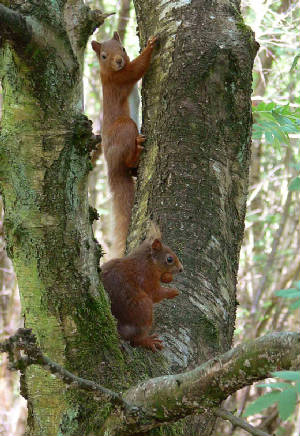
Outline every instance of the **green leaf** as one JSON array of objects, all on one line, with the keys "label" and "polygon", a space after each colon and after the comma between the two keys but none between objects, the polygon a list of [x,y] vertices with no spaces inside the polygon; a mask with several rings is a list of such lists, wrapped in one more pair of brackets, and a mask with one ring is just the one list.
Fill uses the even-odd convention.
[{"label": "green leaf", "polygon": [[288,190],[291,191],[300,191],[300,178],[298,175],[297,177],[293,179],[289,185]]},{"label": "green leaf", "polygon": [[276,291],[275,294],[277,296],[279,296],[285,298],[295,298],[300,297],[300,291],[299,289],[291,288],[289,289],[285,289]]},{"label": "green leaf", "polygon": [[272,144],[273,144],[274,140],[273,133],[269,131],[265,131],[265,138],[267,143]]},{"label": "green leaf", "polygon": [[281,392],[270,392],[260,397],[249,405],[243,414],[244,418],[245,417],[258,413],[262,410],[276,403],[279,399],[279,396],[283,393]]},{"label": "green leaf", "polygon": [[274,372],[271,372],[272,376],[282,378],[280,379],[295,381],[300,381],[300,371],[278,371]]},{"label": "green leaf", "polygon": [[279,415],[282,420],[286,420],[294,411],[296,406],[297,398],[296,390],[294,388],[290,388],[290,389],[284,391],[280,393],[278,404],[278,407]]},{"label": "green leaf", "polygon": [[290,383],[280,382],[274,382],[272,383],[263,383],[255,386],[258,387],[268,387],[272,389],[284,389],[284,390],[292,388]]},{"label": "green leaf", "polygon": [[300,381],[298,381],[295,383],[296,393],[297,391],[299,395],[300,393]]}]

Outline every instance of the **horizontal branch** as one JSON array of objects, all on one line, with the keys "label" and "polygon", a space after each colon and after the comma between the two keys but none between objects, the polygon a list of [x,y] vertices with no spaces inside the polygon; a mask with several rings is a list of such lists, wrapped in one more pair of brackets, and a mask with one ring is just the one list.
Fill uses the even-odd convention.
[{"label": "horizontal branch", "polygon": [[[299,368],[300,346],[300,333],[273,333],[238,346],[224,354],[210,360],[193,370],[181,374],[164,376],[148,380],[128,390],[124,397],[127,402],[143,409],[149,419],[142,422],[137,419],[135,426],[131,420],[130,427],[130,432],[144,432],[164,423],[171,422],[195,413],[199,414],[209,409],[218,407],[223,400],[238,390],[257,381],[269,377],[274,370]],[[124,419],[115,415],[105,423],[106,434],[111,435],[127,434],[128,426],[124,428]]]},{"label": "horizontal branch", "polygon": [[27,22],[25,17],[19,13],[7,7],[0,3],[0,20],[1,38],[12,41],[16,46],[21,46],[23,47],[28,44],[32,37],[32,28]]},{"label": "horizontal branch", "polygon": [[90,10],[88,14],[88,19],[90,20],[91,24],[90,30],[90,34],[92,34],[96,29],[98,27],[104,23],[105,19],[115,14],[115,12],[113,12],[105,13],[100,10]]}]

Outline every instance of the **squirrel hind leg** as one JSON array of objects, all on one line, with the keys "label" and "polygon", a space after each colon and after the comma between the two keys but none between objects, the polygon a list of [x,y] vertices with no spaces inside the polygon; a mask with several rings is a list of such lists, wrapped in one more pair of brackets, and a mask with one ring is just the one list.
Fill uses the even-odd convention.
[{"label": "squirrel hind leg", "polygon": [[118,322],[118,332],[120,336],[124,339],[128,341],[132,339],[131,338],[138,334],[138,330],[137,330],[136,326],[128,324],[119,324]]},{"label": "squirrel hind leg", "polygon": [[144,348],[149,349],[153,352],[156,352],[163,349],[163,344],[162,340],[160,340],[156,334],[152,334],[154,335],[147,336],[143,336],[135,337],[130,340],[131,345],[136,347],[140,346]]}]

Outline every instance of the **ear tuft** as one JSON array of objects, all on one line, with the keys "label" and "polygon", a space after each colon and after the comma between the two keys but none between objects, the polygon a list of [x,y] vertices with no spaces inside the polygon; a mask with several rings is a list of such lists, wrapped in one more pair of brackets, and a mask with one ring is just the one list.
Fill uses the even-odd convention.
[{"label": "ear tuft", "polygon": [[155,239],[160,239],[161,241],[162,237],[161,232],[157,224],[153,221],[152,222],[151,220],[150,225],[148,232],[147,237],[148,240],[152,241]]},{"label": "ear tuft", "polygon": [[114,31],[113,38],[114,39],[121,43],[121,40],[119,35],[117,31],[115,33]]},{"label": "ear tuft", "polygon": [[101,44],[96,41],[92,41],[91,44],[93,49],[96,53],[100,53],[101,49]]},{"label": "ear tuft", "polygon": [[152,243],[152,249],[156,251],[160,251],[162,249],[162,245],[160,240],[159,239],[155,239]]}]

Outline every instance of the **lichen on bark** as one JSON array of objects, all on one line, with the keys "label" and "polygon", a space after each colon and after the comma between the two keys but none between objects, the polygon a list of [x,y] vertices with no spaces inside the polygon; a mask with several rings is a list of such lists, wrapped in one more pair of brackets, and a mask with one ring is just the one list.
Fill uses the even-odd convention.
[{"label": "lichen on bark", "polygon": [[[77,45],[72,45],[65,27],[69,14],[63,14],[63,4],[51,5],[41,2],[38,6],[27,0],[21,4],[14,2],[14,12],[4,11],[30,24],[29,28],[32,33],[28,43],[21,46],[13,34],[8,34],[1,47],[0,72],[4,95],[1,140],[2,173],[1,184],[5,206],[5,227],[8,253],[12,260],[17,274],[26,326],[33,329],[40,345],[47,355],[77,373],[95,380],[109,380],[112,385],[120,387],[124,381],[122,377],[124,362],[119,347],[115,322],[111,314],[108,300],[99,279],[100,249],[92,234],[87,193],[87,176],[90,169],[89,146],[91,135],[91,124],[82,114],[82,76],[83,48],[75,52]],[[102,406],[90,400],[90,408],[86,408],[86,398],[78,391],[68,391],[63,383],[41,369],[33,368],[27,371],[22,383],[26,388],[29,405],[28,434],[57,434],[73,427],[76,433],[83,421],[91,423],[91,431],[102,422]],[[104,365],[108,355],[111,365]],[[104,403],[103,410],[108,410]]]}]

